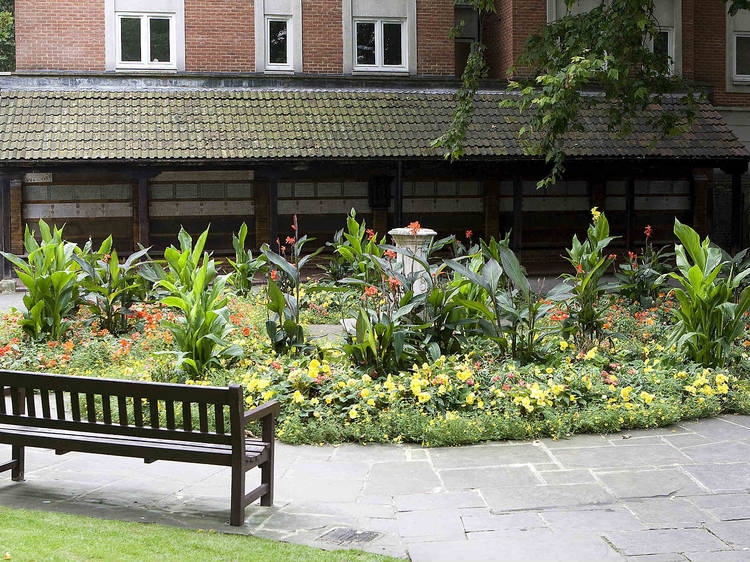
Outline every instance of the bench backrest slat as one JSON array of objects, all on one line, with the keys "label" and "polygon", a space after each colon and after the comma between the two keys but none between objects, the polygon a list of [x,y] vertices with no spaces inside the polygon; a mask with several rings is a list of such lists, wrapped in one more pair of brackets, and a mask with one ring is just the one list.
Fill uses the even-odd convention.
[{"label": "bench backrest slat", "polygon": [[[117,435],[225,444],[231,444],[231,436],[226,434],[225,412],[230,415],[239,389],[165,384],[40,374],[0,370],[0,423],[75,431],[83,431]],[[175,402],[181,405],[182,420],[178,418]],[[194,417],[198,417],[199,431],[193,425]],[[6,388],[11,392],[8,400]],[[116,405],[112,406],[112,399],[116,399]],[[213,406],[209,417],[209,405]]]}]

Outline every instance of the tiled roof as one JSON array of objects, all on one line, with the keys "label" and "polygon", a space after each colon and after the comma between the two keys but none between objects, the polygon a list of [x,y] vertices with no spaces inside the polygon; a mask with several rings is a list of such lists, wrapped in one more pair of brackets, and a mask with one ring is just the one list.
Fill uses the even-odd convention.
[{"label": "tiled roof", "polygon": [[[450,120],[455,103],[451,92],[423,91],[387,91],[328,89],[293,90],[251,89],[247,90],[191,90],[111,91],[7,90],[0,92],[0,161],[97,160],[231,160],[331,158],[416,158],[441,156],[429,143],[443,132]],[[625,158],[746,159],[749,155],[716,110],[704,104],[690,133],[651,145],[651,132],[645,118],[635,124],[633,136],[618,138],[608,130],[605,110],[591,108],[585,115],[585,131],[571,133],[566,151],[571,157]],[[465,143],[466,156],[506,159],[524,156],[516,134],[525,119],[514,110],[499,109],[500,93],[482,93],[477,98],[474,120]]]}]

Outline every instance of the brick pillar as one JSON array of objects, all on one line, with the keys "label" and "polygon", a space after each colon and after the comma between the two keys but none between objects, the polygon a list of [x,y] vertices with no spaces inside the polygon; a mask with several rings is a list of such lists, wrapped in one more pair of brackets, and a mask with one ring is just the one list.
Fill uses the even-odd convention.
[{"label": "brick pillar", "polygon": [[381,237],[386,235],[389,229],[389,216],[388,209],[373,209],[372,214],[373,230]]},{"label": "brick pillar", "polygon": [[12,177],[10,184],[10,218],[11,240],[11,251],[16,254],[20,254],[24,253],[23,238],[24,229],[22,211],[23,189],[21,177]]},{"label": "brick pillar", "polygon": [[710,169],[697,169],[693,171],[694,194],[693,209],[693,227],[703,238],[707,235],[711,228],[711,199],[713,183],[713,171]]},{"label": "brick pillar", "polygon": [[493,179],[484,182],[483,214],[484,218],[484,236],[487,240],[492,236],[500,238],[500,219],[499,206],[500,184],[499,180]]},{"label": "brick pillar", "polygon": [[255,246],[259,247],[264,244],[271,244],[270,235],[270,209],[269,186],[268,182],[254,182],[254,189],[255,219]]}]

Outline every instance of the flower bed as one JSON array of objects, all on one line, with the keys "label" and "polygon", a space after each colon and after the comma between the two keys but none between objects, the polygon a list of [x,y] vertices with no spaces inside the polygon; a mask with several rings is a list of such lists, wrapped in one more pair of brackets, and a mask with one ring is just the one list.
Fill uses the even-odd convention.
[{"label": "flower bed", "polygon": [[[731,369],[709,369],[684,361],[678,354],[655,343],[664,339],[674,301],[664,296],[649,309],[625,305],[622,299],[613,299],[604,314],[612,337],[582,353],[570,339],[555,339],[555,350],[544,363],[526,364],[498,357],[494,346],[477,337],[468,342],[466,353],[441,358],[429,364],[417,365],[397,374],[378,375],[353,365],[340,350],[326,346],[309,355],[298,357],[277,354],[269,349],[262,327],[265,316],[262,296],[230,299],[231,342],[243,347],[245,358],[212,371],[204,380],[186,380],[191,384],[241,384],[246,388],[248,408],[270,399],[281,400],[283,409],[278,438],[289,443],[309,443],[355,441],[428,443],[433,446],[473,443],[485,440],[534,438],[543,436],[564,437],[576,432],[611,432],[626,428],[664,426],[679,420],[733,412],[750,413],[750,337],[739,341],[743,362]],[[21,369],[76,375],[159,381],[180,380],[174,369],[174,357],[160,353],[173,349],[173,339],[163,323],[174,319],[175,312],[157,305],[145,305],[138,307],[132,331],[125,337],[111,335],[91,322],[88,310],[79,311],[67,340],[36,343],[25,341],[19,325],[20,313],[5,313],[0,319],[0,368]],[[551,323],[564,322],[564,315],[552,315]]]},{"label": "flower bed", "polygon": [[[747,252],[730,257],[675,220],[675,250],[652,248],[650,227],[645,228],[646,248],[621,263],[608,247],[613,240],[605,215],[594,209],[584,240],[574,237],[566,255],[572,271],[550,290],[534,290],[506,239],[474,242],[467,231],[465,243],[451,237],[429,243],[424,255],[387,244],[352,213],[332,243],[324,280],[315,284],[302,277],[303,267],[320,252],[302,252],[309,239],[301,234],[296,216],[285,244],[254,257],[245,247],[246,227],[234,239],[235,255],[229,275],[203,250],[208,231],[194,241],[184,230],[178,234],[179,247],[168,248],[162,261],[152,260],[145,249],[120,262],[109,238],[96,250],[65,242],[61,231],[40,222],[41,245],[27,229],[25,241],[28,258],[7,255],[30,291],[24,300],[28,313],[7,313],[0,318],[0,368],[193,384],[243,384],[248,408],[275,398],[283,405],[277,437],[291,443],[343,442],[414,442],[440,446],[503,439],[523,439],[666,425],[679,420],[730,412],[750,413],[750,285],[750,265]],[[347,328],[341,342],[316,342],[309,339],[308,324],[340,322]],[[265,286],[252,288],[257,273],[265,276]],[[415,235],[422,230],[416,221],[407,228]],[[604,281],[610,273],[618,274],[615,285]]]}]

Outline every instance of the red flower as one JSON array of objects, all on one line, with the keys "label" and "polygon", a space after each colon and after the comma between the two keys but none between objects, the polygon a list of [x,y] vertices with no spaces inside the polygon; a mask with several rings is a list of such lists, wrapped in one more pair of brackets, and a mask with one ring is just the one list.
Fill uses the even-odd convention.
[{"label": "red flower", "polygon": [[110,259],[111,259],[111,255],[109,254],[105,254],[103,260],[105,263],[109,263]]},{"label": "red flower", "polygon": [[471,239],[473,234],[472,230],[466,230],[465,235],[465,236],[467,239]]},{"label": "red flower", "polygon": [[250,334],[250,328],[248,327],[244,327],[242,331],[243,335],[246,337],[248,337]]},{"label": "red flower", "polygon": [[617,256],[617,255],[613,253],[608,256],[609,259],[616,260]]},{"label": "red flower", "polygon": [[386,250],[384,253],[385,257],[391,260],[395,258],[396,257],[396,253],[394,251],[390,250]]},{"label": "red flower", "polygon": [[271,275],[271,279],[275,281],[277,280],[279,276],[277,270],[272,270],[270,274]]},{"label": "red flower", "polygon": [[576,266],[576,270],[578,273],[582,273],[583,271],[582,265],[581,264],[577,264]]},{"label": "red flower", "polygon": [[634,252],[630,251],[629,250],[628,255],[629,259],[633,262],[635,262],[637,257],[637,256]]},{"label": "red flower", "polygon": [[647,225],[644,231],[644,233],[647,239],[649,239],[652,237],[653,233],[653,231],[651,225]]},{"label": "red flower", "polygon": [[411,223],[406,227],[411,231],[411,234],[416,236],[421,229],[421,224],[417,221],[415,221]]},{"label": "red flower", "polygon": [[292,245],[296,244],[295,243],[295,238],[291,237],[287,237],[286,239],[286,243]]},{"label": "red flower", "polygon": [[395,291],[397,288],[401,286],[401,285],[400,281],[396,278],[392,277],[389,277],[387,281],[390,287],[391,291]]},{"label": "red flower", "polygon": [[378,294],[378,290],[376,287],[372,286],[367,286],[369,287],[366,287],[362,296],[362,300],[364,300],[369,297],[373,297],[377,295]]},{"label": "red flower", "polygon": [[368,240],[371,240],[375,238],[376,236],[376,234],[373,229],[368,229],[367,228],[366,233],[368,237]]}]

